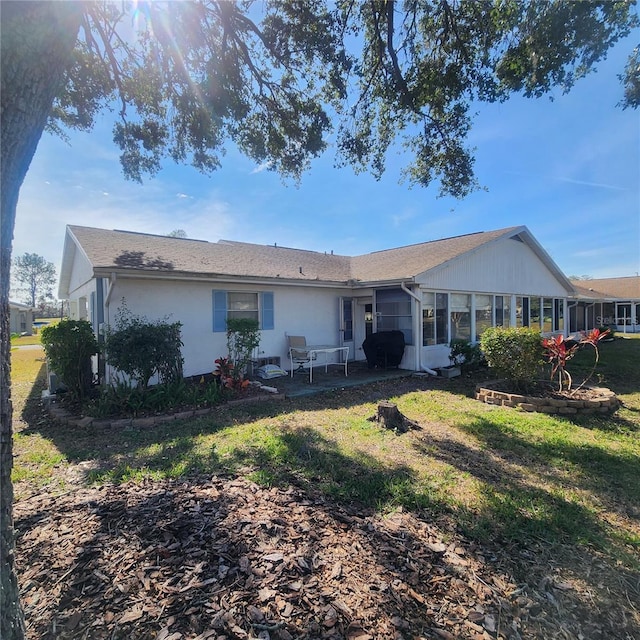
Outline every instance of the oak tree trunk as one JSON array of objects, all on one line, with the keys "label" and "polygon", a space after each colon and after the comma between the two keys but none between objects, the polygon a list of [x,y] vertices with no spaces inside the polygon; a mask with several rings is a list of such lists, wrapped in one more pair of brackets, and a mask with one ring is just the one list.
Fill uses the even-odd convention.
[{"label": "oak tree trunk", "polygon": [[65,71],[72,62],[72,51],[77,38],[83,6],[80,2],[32,2],[4,1],[0,7],[1,79],[0,202],[0,389],[0,639],[14,640],[24,638],[24,623],[20,607],[15,562],[15,534],[13,525],[11,472],[13,459],[12,446],[12,410],[10,390],[10,342],[9,299],[11,251],[19,191],[43,131],[54,99],[64,79]]}]

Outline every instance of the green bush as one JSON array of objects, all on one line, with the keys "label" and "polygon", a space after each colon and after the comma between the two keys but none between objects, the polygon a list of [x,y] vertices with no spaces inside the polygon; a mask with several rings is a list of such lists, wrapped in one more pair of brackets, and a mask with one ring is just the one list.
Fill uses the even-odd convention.
[{"label": "green bush", "polygon": [[133,385],[130,381],[120,381],[101,390],[100,394],[85,407],[86,414],[96,418],[103,418],[115,416],[126,416],[137,417],[141,415],[163,413],[183,409],[187,407],[202,408],[214,406],[220,403],[223,397],[223,390],[214,382],[205,382],[203,378],[199,384],[189,384],[183,379],[168,383],[145,388]]},{"label": "green bush", "polygon": [[108,328],[106,335],[106,357],[107,363],[127,376],[143,389],[146,389],[151,378],[157,373],[160,383],[165,384],[179,380],[182,376],[183,356],[182,358],[181,322],[170,323],[165,321],[151,322],[144,318],[132,314],[128,309],[124,298],[116,316],[115,329]]},{"label": "green bush", "polygon": [[91,364],[91,356],[99,352],[99,347],[90,323],[84,320],[73,320],[65,319],[54,325],[43,327],[41,334],[41,339],[46,355],[51,367],[60,378],[67,388],[71,396],[78,401],[82,401],[91,389],[93,378]]},{"label": "green bush", "polygon": [[498,377],[508,379],[516,388],[525,390],[540,377],[543,363],[543,352],[541,335],[539,331],[529,327],[514,328],[493,327],[485,329],[481,337],[481,348],[489,365],[495,372]]},{"label": "green bush", "polygon": [[464,371],[474,371],[480,367],[484,359],[482,351],[479,344],[473,344],[465,340],[457,339],[448,344],[451,350],[449,357],[452,365],[456,365],[461,366]]},{"label": "green bush", "polygon": [[259,345],[260,341],[260,334],[258,321],[248,318],[229,318],[227,321],[227,340],[228,356],[233,366],[231,370],[231,375],[235,387],[241,382],[251,361],[253,352]]}]

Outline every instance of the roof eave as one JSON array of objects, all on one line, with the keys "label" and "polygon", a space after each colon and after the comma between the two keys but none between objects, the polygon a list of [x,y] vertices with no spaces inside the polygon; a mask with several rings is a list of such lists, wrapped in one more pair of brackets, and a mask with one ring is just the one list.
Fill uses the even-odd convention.
[{"label": "roof eave", "polygon": [[305,279],[244,275],[213,273],[202,273],[182,271],[151,271],[143,269],[119,269],[106,266],[94,268],[94,276],[110,278],[114,273],[118,279],[148,279],[178,281],[192,281],[210,283],[235,283],[239,284],[266,285],[310,286],[328,288],[352,288],[347,281],[336,281],[313,279]]}]

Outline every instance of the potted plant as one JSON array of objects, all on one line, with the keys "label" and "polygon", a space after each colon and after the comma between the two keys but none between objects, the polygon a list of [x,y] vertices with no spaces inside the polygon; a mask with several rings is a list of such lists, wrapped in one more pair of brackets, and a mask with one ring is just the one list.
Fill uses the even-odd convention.
[{"label": "potted plant", "polygon": [[449,359],[451,363],[449,366],[440,368],[440,376],[447,378],[453,378],[461,375],[461,365],[464,360],[463,346],[467,344],[461,340],[453,340],[449,346],[450,348]]}]

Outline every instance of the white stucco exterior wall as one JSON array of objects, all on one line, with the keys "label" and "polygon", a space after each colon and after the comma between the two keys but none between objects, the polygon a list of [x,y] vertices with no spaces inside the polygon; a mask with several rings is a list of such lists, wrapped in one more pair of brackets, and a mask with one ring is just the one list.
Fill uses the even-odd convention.
[{"label": "white stucco exterior wall", "polygon": [[182,325],[184,376],[197,375],[214,371],[214,359],[227,354],[226,333],[213,331],[213,290],[261,292],[269,291],[274,293],[274,329],[261,331],[260,357],[280,357],[282,366],[288,368],[288,356],[287,335],[304,335],[309,344],[339,344],[339,299],[345,292],[339,289],[286,286],[265,286],[222,283],[207,283],[191,281],[166,281],[151,279],[137,279],[118,277],[115,281],[105,313],[105,323],[114,324],[117,310],[125,297],[127,308],[134,314],[144,316],[151,321],[166,319],[171,322],[180,321]]}]

